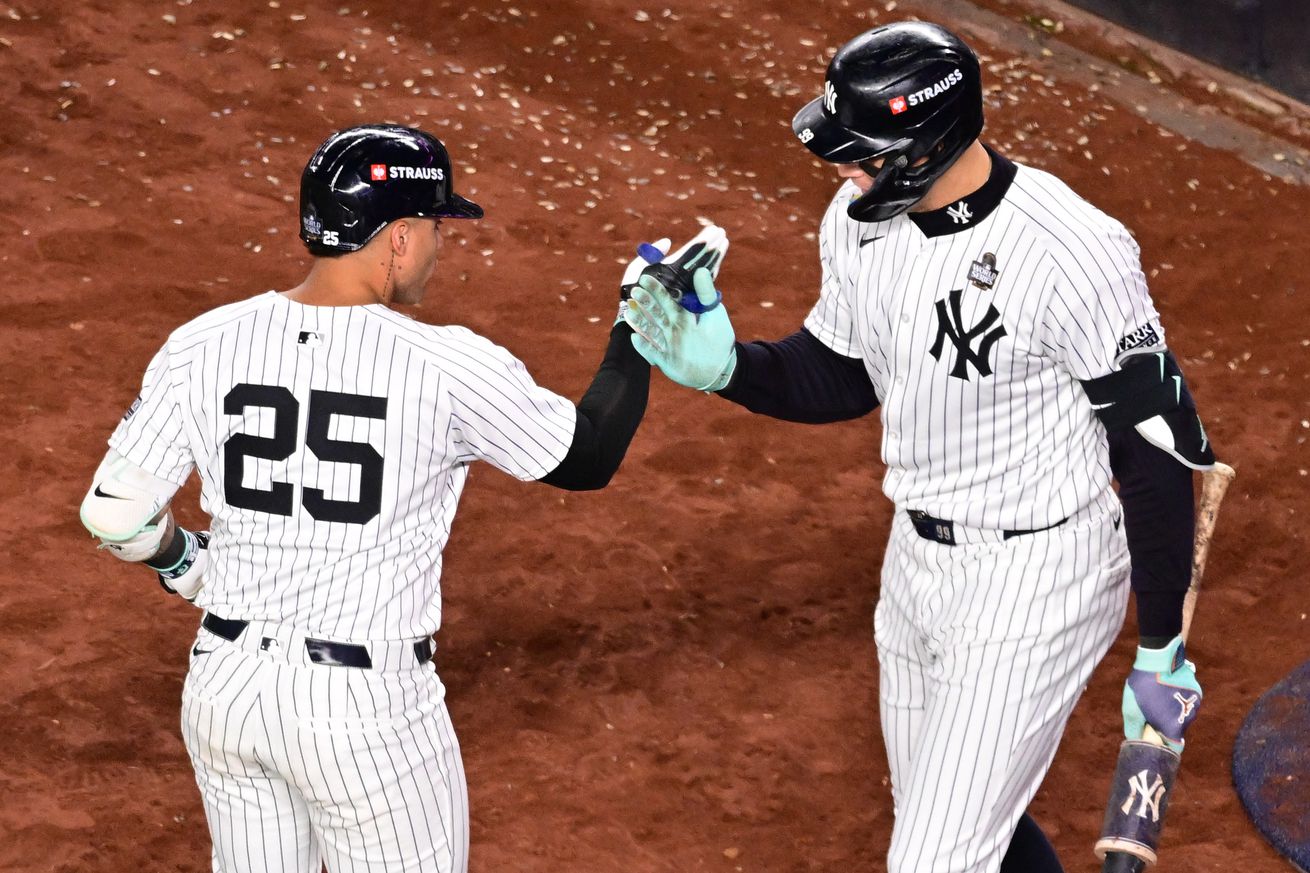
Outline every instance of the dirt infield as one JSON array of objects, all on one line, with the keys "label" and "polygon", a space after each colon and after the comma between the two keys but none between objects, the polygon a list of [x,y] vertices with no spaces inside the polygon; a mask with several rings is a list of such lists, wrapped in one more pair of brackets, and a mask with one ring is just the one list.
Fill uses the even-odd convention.
[{"label": "dirt infield", "polygon": [[[794,142],[787,121],[817,87],[832,47],[874,23],[932,11],[928,3],[864,4],[756,2],[670,0],[641,10],[614,0],[164,2],[26,0],[0,11],[0,229],[7,286],[0,300],[4,563],[0,585],[0,871],[208,870],[208,833],[178,730],[179,695],[197,611],[163,595],[148,575],[95,553],[76,512],[110,429],[133,397],[148,358],[172,328],[208,308],[296,282],[308,261],[294,234],[298,171],[328,131],[369,119],[421,124],[450,144],[459,188],[488,207],[485,221],[452,227],[436,286],[416,318],[465,324],[517,352],[542,383],[577,398],[603,349],[619,273],[637,240],[694,233],[696,216],[712,217],[733,236],[722,282],[740,336],[776,337],[796,329],[817,293],[816,223],[837,180]],[[577,496],[515,482],[482,465],[473,475],[448,552],[438,660],[467,762],[472,808],[474,871],[853,871],[882,869],[892,813],[877,719],[871,611],[890,508],[880,492],[875,420],[816,429],[755,418],[726,402],[674,388],[657,376],[647,421],[610,490]],[[990,141],[1018,160],[1052,170],[1134,230],[1162,313],[1220,455],[1240,471],[1223,514],[1191,647],[1208,697],[1189,743],[1159,870],[1281,872],[1286,866],[1251,827],[1229,785],[1228,758],[1241,718],[1260,692],[1310,655],[1303,576],[1310,436],[1309,193],[1156,128],[1107,94],[1056,80],[997,45],[984,45]],[[1082,701],[1034,809],[1071,870],[1089,870],[1120,729],[1118,696],[1134,640],[1130,625]],[[182,520],[201,524],[191,485],[180,500]]]}]

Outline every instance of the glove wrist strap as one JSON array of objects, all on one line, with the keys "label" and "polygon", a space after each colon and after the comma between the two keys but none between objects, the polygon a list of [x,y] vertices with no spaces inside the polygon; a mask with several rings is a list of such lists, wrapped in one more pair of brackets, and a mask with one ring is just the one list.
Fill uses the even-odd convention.
[{"label": "glove wrist strap", "polygon": [[735,371],[737,363],[737,356],[735,344],[730,350],[728,358],[720,374],[707,386],[701,390],[707,393],[714,393],[721,390],[729,384]]},{"label": "glove wrist strap", "polygon": [[1171,672],[1178,669],[1185,660],[1185,649],[1181,636],[1176,636],[1163,648],[1146,648],[1139,645],[1133,669],[1151,672]]}]

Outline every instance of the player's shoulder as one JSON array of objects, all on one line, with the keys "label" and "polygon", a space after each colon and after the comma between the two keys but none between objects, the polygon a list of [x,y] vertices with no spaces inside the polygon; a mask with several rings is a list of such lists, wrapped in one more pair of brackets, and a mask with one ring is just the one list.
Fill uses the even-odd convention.
[{"label": "player's shoulder", "polygon": [[207,311],[184,323],[170,333],[168,341],[170,345],[184,347],[238,328],[241,323],[257,317],[258,313],[275,306],[278,298],[275,291],[266,291],[258,295],[229,303]]},{"label": "player's shoulder", "polygon": [[896,219],[873,223],[861,222],[851,217],[848,211],[850,204],[861,195],[860,188],[849,178],[837,188],[826,209],[820,227],[821,244],[838,257],[844,254],[854,254],[861,242],[873,235],[880,235],[886,232],[877,226],[892,227]]},{"label": "player's shoulder", "polygon": [[826,208],[821,227],[822,231],[831,234],[859,224],[848,215],[848,206],[860,195],[860,191],[853,181],[847,179],[835,191]]},{"label": "player's shoulder", "polygon": [[1078,194],[1070,185],[1052,173],[1023,164],[1016,164],[1018,170],[1006,199],[1030,224],[1038,234],[1047,237],[1056,244],[1063,245],[1094,237],[1131,239],[1131,235],[1123,223]]},{"label": "player's shoulder", "polygon": [[503,366],[517,364],[517,360],[508,350],[463,325],[440,325],[421,322],[395,310],[379,307],[370,310],[370,314],[384,323],[392,334],[421,358],[440,369],[449,370],[462,366]]}]

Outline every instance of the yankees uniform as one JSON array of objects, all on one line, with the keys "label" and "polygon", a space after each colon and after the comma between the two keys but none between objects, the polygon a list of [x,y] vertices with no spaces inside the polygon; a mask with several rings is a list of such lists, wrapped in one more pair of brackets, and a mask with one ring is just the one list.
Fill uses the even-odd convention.
[{"label": "yankees uniform", "polygon": [[[944,28],[916,22],[875,29],[840,48],[828,71],[825,91],[792,121],[799,140],[847,176],[820,224],[821,291],[800,332],[776,342],[736,343],[725,313],[693,319],[646,295],[634,303],[640,350],[677,382],[710,388],[758,413],[815,424],[858,417],[881,408],[884,490],[896,508],[883,563],[874,625],[879,658],[881,723],[892,777],[895,823],[888,858],[889,873],[1044,873],[1062,868],[1026,809],[1048,768],[1075,702],[1121,627],[1131,579],[1137,589],[1143,648],[1125,694],[1125,731],[1142,717],[1180,744],[1201,694],[1177,637],[1192,534],[1191,472],[1214,461],[1144,281],[1137,246],[1125,228],[1045,172],[1015,164],[979,143],[983,108],[976,56]],[[1111,488],[1112,473],[1120,480],[1123,504]]]},{"label": "yankees uniform", "polygon": [[[459,749],[431,658],[441,615],[441,556],[472,461],[483,460],[513,476],[577,490],[603,486],[619,464],[645,407],[649,368],[631,349],[625,325],[615,326],[602,370],[579,406],[536,384],[516,357],[466,328],[419,323],[385,306],[387,298],[417,300],[436,260],[435,218],[480,218],[482,209],[449,190],[450,166],[442,143],[418,130],[369,125],[338,133],[319,149],[302,179],[302,235],[319,259],[306,284],[287,294],[270,292],[211,311],[176,330],[148,366],[140,396],[108,441],[112,452],[83,508],[84,520],[115,549],[149,534],[105,517],[134,500],[133,483],[154,495],[140,517],[151,518],[195,468],[201,477],[201,506],[212,519],[204,557],[203,585],[185,590],[205,612],[184,689],[182,727],[211,829],[215,871],[359,871],[465,871],[468,863],[468,800]],[[333,296],[351,276],[382,286],[378,303],[315,305],[299,300]]]}]

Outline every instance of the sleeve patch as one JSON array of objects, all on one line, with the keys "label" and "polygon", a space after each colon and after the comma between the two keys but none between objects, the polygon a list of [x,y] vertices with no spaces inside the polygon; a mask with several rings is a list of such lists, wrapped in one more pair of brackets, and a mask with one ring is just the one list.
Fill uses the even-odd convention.
[{"label": "sleeve patch", "polygon": [[1120,363],[1129,353],[1139,349],[1145,349],[1161,345],[1162,341],[1155,322],[1151,321],[1139,326],[1127,334],[1118,339],[1116,349],[1116,363]]},{"label": "sleeve patch", "polygon": [[121,421],[125,422],[132,418],[133,415],[138,411],[142,404],[142,398],[141,394],[138,394],[123,416]]}]

